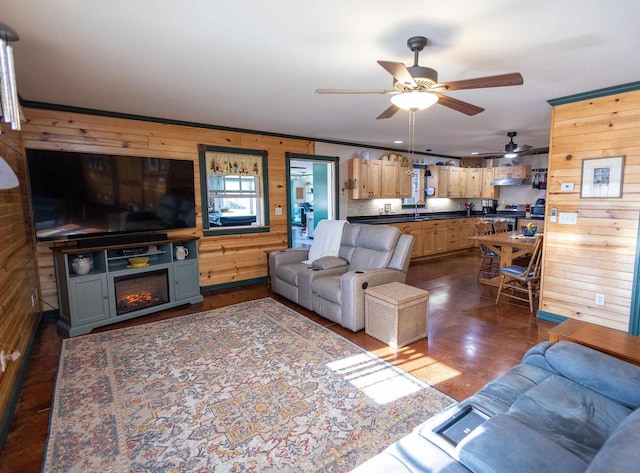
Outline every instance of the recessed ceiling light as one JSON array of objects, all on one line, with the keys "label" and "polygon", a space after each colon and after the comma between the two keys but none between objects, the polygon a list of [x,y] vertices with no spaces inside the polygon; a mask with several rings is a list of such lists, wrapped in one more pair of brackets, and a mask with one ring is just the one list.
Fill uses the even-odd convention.
[{"label": "recessed ceiling light", "polygon": [[403,140],[394,140],[394,144],[402,144],[403,142]]},{"label": "recessed ceiling light", "polygon": [[477,155],[480,153],[478,152],[474,152],[476,151],[472,152],[471,151],[471,155]]}]

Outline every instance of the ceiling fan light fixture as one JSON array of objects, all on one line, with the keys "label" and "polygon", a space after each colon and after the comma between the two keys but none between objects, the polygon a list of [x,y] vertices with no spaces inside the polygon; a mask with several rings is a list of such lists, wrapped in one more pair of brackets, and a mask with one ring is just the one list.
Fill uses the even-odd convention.
[{"label": "ceiling fan light fixture", "polygon": [[512,152],[508,152],[504,154],[505,159],[506,158],[515,158],[519,155],[516,153]]},{"label": "ceiling fan light fixture", "polygon": [[391,102],[400,109],[407,110],[413,110],[413,111],[425,109],[435,104],[438,100],[438,96],[428,92],[411,91],[391,96]]}]

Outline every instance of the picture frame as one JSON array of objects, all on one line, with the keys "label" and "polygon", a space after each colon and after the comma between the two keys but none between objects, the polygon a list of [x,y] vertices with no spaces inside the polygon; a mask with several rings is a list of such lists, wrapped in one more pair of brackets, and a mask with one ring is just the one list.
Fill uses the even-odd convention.
[{"label": "picture frame", "polygon": [[622,198],[622,188],[624,164],[625,155],[618,156],[595,158],[587,158],[582,161],[582,170],[580,198],[593,198],[597,199],[610,198]]}]

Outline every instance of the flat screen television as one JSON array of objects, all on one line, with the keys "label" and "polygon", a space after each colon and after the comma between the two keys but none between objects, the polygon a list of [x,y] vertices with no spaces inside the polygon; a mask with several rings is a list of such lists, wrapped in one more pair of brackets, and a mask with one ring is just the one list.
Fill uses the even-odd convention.
[{"label": "flat screen television", "polygon": [[26,153],[32,206],[37,242],[70,239],[85,239],[93,237],[106,239],[110,236],[159,232],[196,226],[195,209],[194,164],[189,160],[28,149]]}]

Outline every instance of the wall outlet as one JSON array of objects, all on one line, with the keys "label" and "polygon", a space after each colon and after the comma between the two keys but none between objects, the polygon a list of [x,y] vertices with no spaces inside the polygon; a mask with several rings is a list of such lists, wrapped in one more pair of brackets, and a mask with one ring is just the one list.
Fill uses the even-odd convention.
[{"label": "wall outlet", "polygon": [[561,191],[566,192],[570,192],[574,190],[574,183],[561,183]]},{"label": "wall outlet", "polygon": [[4,373],[6,371],[7,365],[7,358],[5,353],[3,349],[1,352],[0,350],[0,365],[1,371]]},{"label": "wall outlet", "polygon": [[600,294],[598,292],[595,296],[595,304],[598,306],[604,306],[605,302],[605,298],[604,294]]}]

